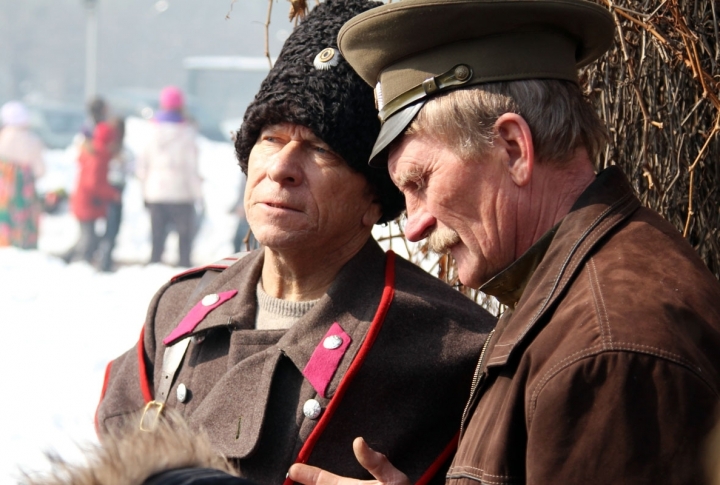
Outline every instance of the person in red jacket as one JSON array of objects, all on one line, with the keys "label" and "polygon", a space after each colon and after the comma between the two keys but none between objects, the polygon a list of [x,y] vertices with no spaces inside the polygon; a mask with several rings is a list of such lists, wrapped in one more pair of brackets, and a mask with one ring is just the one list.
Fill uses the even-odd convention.
[{"label": "person in red jacket", "polygon": [[78,159],[79,165],[79,174],[76,188],[71,201],[71,208],[80,225],[80,236],[78,242],[64,255],[64,260],[69,263],[77,257],[92,264],[93,260],[100,238],[95,229],[95,224],[97,220],[105,217],[108,203],[112,201],[119,201],[120,193],[107,182],[108,164],[117,148],[116,133],[111,124],[102,121],[95,128],[92,139],[82,145]]}]

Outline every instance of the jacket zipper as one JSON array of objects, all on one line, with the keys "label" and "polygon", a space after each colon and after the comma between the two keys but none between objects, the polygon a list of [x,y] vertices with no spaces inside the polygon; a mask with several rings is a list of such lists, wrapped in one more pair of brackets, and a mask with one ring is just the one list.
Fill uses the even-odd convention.
[{"label": "jacket zipper", "polygon": [[482,348],[480,356],[473,377],[470,394],[469,398],[463,411],[459,436],[462,437],[464,432],[464,427],[471,404],[474,399],[474,395],[477,389],[480,379],[485,356],[488,347],[491,339],[496,329],[493,329],[488,336]]}]

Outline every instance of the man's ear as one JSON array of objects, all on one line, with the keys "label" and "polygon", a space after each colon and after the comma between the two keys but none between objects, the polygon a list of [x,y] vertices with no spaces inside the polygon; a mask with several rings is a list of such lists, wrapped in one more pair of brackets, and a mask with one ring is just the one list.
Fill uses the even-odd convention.
[{"label": "man's ear", "polygon": [[513,182],[519,187],[523,187],[530,182],[535,161],[532,134],[529,126],[522,116],[514,113],[505,113],[499,117],[495,123],[496,139],[493,144],[505,152],[506,168]]},{"label": "man's ear", "polygon": [[373,200],[372,204],[369,204],[367,209],[363,215],[362,220],[363,225],[367,227],[373,227],[382,216],[382,206],[380,200]]}]

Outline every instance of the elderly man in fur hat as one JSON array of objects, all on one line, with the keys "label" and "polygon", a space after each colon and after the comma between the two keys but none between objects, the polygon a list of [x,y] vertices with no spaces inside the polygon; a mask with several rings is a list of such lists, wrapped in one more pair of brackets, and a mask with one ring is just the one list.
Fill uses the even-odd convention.
[{"label": "elderly man in fur hat", "polygon": [[[720,398],[720,285],[676,229],[654,212],[642,206],[625,176],[615,165],[597,174],[592,163],[605,144],[604,126],[578,87],[576,69],[598,58],[612,43],[615,24],[607,9],[585,0],[406,0],[376,8],[349,21],[339,33],[339,50],[376,93],[382,126],[370,163],[382,166],[389,151],[388,171],[406,197],[408,218],[404,233],[412,241],[429,237],[432,246],[454,255],[462,282],[497,297],[507,308],[481,355],[462,425],[459,449],[447,476],[448,484],[695,484],[703,482],[702,445],[713,425]],[[381,456],[357,442],[358,456],[380,482],[401,484],[409,482]],[[316,469],[295,465],[289,476],[305,484],[336,484],[341,479]]]},{"label": "elderly man in fur hat", "polygon": [[[329,0],[315,7],[287,40],[276,63],[248,109],[236,140],[237,157],[248,177],[244,203],[251,230],[263,248],[232,260],[183,273],[164,286],[152,301],[139,345],[110,364],[96,422],[101,436],[127,425],[151,429],[165,407],[173,408],[195,429],[204,429],[214,449],[234,462],[242,476],[264,484],[281,484],[293,462],[311,463],[357,479],[371,477],[355,460],[350,444],[359,435],[402,465],[414,482],[441,482],[455,448],[461,415],[479,351],[496,320],[472,301],[407,261],[383,251],[371,236],[372,225],[394,219],[404,207],[402,195],[393,185],[386,171],[368,167],[367,161],[380,128],[370,88],[355,74],[336,47],[337,30],[350,17],[380,4],[363,0]],[[131,416],[145,408],[141,422]]]}]

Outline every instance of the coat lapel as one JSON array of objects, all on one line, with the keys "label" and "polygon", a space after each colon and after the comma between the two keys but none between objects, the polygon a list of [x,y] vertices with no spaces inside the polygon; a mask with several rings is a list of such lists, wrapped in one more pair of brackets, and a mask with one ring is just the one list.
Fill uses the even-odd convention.
[{"label": "coat lapel", "polygon": [[[260,276],[263,260],[263,254],[262,249],[251,253],[225,270],[191,301],[188,301],[169,334],[161,336],[165,345],[171,345],[183,338],[197,335],[219,327],[229,327],[239,329],[251,329],[255,327],[256,301],[255,289]],[[208,302],[214,295],[218,295],[218,302],[204,306],[203,301]]]},{"label": "coat lapel", "polygon": [[[280,339],[278,346],[293,362],[299,371],[304,371],[318,346],[322,347],[326,335],[335,324],[350,338],[350,342],[339,360],[326,388],[324,397],[331,398],[360,348],[366,335],[381,299],[384,283],[385,255],[375,241],[371,239],[355,257],[342,268],[331,287],[321,300]],[[322,391],[316,388],[321,395]]]}]

